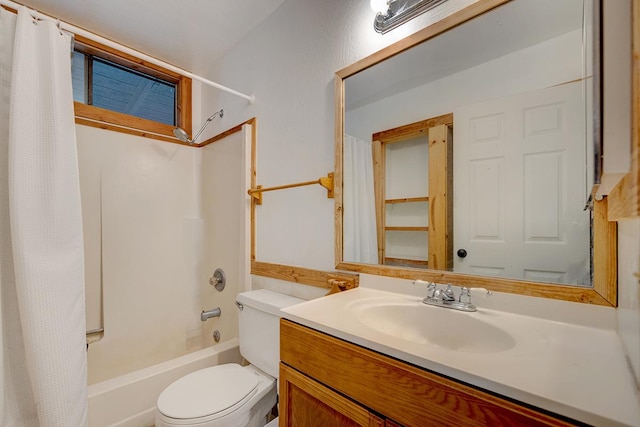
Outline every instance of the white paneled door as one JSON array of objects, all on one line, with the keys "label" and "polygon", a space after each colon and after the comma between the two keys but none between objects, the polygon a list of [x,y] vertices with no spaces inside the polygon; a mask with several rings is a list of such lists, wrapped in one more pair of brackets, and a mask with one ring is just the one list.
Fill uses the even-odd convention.
[{"label": "white paneled door", "polygon": [[454,271],[459,272],[553,283],[590,284],[590,213],[584,210],[586,189],[585,165],[587,158],[585,139],[586,117],[584,107],[582,82],[577,82],[466,106],[454,112]]}]

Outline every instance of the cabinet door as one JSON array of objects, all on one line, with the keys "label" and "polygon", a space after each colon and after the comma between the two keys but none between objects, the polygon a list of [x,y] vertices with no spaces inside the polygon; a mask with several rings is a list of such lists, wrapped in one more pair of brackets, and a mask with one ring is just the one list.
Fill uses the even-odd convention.
[{"label": "cabinet door", "polygon": [[321,427],[334,426],[349,427],[353,426],[374,427],[385,427],[385,421],[371,413],[366,409],[317,382],[281,363],[280,368],[280,402],[279,427]]}]

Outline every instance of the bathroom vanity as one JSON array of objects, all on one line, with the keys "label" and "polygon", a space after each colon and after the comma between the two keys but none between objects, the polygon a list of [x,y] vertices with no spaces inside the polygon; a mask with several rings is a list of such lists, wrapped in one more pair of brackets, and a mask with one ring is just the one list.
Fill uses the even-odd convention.
[{"label": "bathroom vanity", "polygon": [[457,426],[568,426],[574,423],[435,374],[289,321],[281,320],[280,415],[283,425],[397,426],[434,426],[438,425]]},{"label": "bathroom vanity", "polygon": [[[483,307],[488,299],[476,301],[479,307],[475,314],[424,305],[421,297],[361,287],[357,289],[306,302],[283,310],[281,323],[280,406],[281,426],[310,425],[415,426],[550,426],[587,425],[640,426],[640,403],[615,332],[589,324],[571,323],[571,310],[586,308],[580,304],[569,305],[566,318],[546,319],[537,317],[531,312],[522,313],[494,309],[500,306],[535,308],[536,302],[527,297],[499,294],[491,297],[493,308]],[[594,307],[594,324],[608,315],[600,307]],[[603,345],[594,351],[592,340],[600,341]]]}]

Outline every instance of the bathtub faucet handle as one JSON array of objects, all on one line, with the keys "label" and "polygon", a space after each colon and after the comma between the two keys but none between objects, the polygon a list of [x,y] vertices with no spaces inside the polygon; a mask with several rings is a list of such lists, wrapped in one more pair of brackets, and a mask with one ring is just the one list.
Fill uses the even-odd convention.
[{"label": "bathtub faucet handle", "polygon": [[221,268],[217,268],[214,272],[212,276],[209,280],[210,285],[215,287],[217,291],[221,291],[225,288],[226,282],[226,277],[224,272]]}]

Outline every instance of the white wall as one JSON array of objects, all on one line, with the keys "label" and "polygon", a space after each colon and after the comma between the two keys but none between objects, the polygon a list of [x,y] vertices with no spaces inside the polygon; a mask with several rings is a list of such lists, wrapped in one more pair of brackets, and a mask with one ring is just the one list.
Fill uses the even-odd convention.
[{"label": "white wall", "polygon": [[[215,216],[210,204],[217,202],[209,193],[215,185],[209,172],[241,174],[243,144],[231,138],[220,141],[218,147],[202,150],[85,126],[77,126],[77,134],[88,269],[87,289],[95,297],[88,301],[87,311],[93,325],[100,323],[99,309],[100,264],[102,262],[104,339],[90,345],[88,353],[89,384],[94,383],[177,357],[213,344],[211,334],[214,328],[219,329],[224,341],[237,336],[237,320],[233,302],[239,285],[244,289],[240,252],[245,246],[241,237],[243,224],[234,219],[244,213],[240,194],[232,212],[216,210]],[[235,249],[219,255],[204,237],[214,223],[224,226],[231,220],[225,216],[232,217]],[[207,280],[216,267],[223,267],[232,279],[222,294],[215,292]],[[200,312],[215,306],[223,307],[223,318],[200,322]],[[230,147],[241,154],[232,161],[225,157],[226,163],[212,157],[210,153]],[[207,197],[207,203],[202,203],[202,197]]]},{"label": "white wall", "polygon": [[[227,123],[239,123],[253,116],[258,118],[257,177],[258,184],[269,186],[316,179],[334,170],[334,72],[436,20],[434,13],[427,13],[409,24],[383,35],[373,32],[373,14],[367,1],[313,0],[287,1],[262,24],[220,61],[220,66],[210,73],[215,80],[245,93],[253,93],[256,98],[254,105],[219,91],[210,90],[204,98],[207,112],[224,107]],[[264,194],[264,205],[257,207],[257,259],[261,261],[301,266],[322,270],[334,270],[333,221],[333,200],[328,198],[325,190],[317,185],[268,193]],[[451,0],[438,10],[439,17],[474,1],[468,0]]]}]

